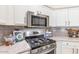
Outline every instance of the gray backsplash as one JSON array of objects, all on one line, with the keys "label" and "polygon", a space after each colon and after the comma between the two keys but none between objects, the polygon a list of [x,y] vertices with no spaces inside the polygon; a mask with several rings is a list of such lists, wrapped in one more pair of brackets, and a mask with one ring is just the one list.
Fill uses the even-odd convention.
[{"label": "gray backsplash", "polygon": [[53,36],[68,36],[67,31],[65,28],[54,28],[53,31]]},{"label": "gray backsplash", "polygon": [[22,30],[20,29],[24,30],[22,29],[31,30],[41,30],[45,31],[44,27],[43,29],[41,28],[26,28],[22,26],[0,26],[0,34],[6,35],[11,34],[12,34],[15,29],[19,29]]},{"label": "gray backsplash", "polygon": [[0,26],[0,34],[7,35],[11,33],[16,29],[23,29],[23,27],[18,26],[20,27],[16,26],[17,27],[13,26]]},{"label": "gray backsplash", "polygon": [[68,29],[64,27],[60,27],[52,28],[54,27],[42,28],[26,28],[18,26],[0,26],[0,34],[5,34],[5,35],[14,31],[14,29],[23,29],[32,30],[36,30],[36,29],[40,30],[44,30],[44,31],[48,29],[48,31],[49,31],[53,32],[53,36],[68,36],[67,31],[66,29]]}]

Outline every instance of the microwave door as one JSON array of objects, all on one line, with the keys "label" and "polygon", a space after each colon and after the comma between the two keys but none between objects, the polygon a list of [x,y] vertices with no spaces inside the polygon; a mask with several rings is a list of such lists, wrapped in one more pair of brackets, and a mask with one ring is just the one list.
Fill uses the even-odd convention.
[{"label": "microwave door", "polygon": [[38,19],[36,18],[34,19],[33,20],[33,26],[38,26]]},{"label": "microwave door", "polygon": [[40,22],[38,22],[39,26],[44,26],[45,22],[45,21],[41,16],[38,21]]},{"label": "microwave door", "polygon": [[39,24],[38,25],[39,21],[39,18],[35,16],[32,16],[32,20],[31,25],[34,26],[38,26]]},{"label": "microwave door", "polygon": [[33,27],[44,26],[44,27],[48,26],[48,21],[47,17],[38,16],[32,15],[31,18],[31,26]]},{"label": "microwave door", "polygon": [[46,25],[47,23],[47,22],[45,18],[41,18],[39,21],[40,22],[40,26],[48,26]]}]

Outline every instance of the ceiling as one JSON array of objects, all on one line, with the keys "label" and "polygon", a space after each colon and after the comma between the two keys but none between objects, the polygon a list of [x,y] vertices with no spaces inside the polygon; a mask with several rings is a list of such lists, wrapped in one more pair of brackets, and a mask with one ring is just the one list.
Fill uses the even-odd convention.
[{"label": "ceiling", "polygon": [[73,7],[69,5],[48,5],[49,7],[54,8],[62,8],[69,7]]},{"label": "ceiling", "polygon": [[44,5],[47,7],[53,9],[58,9],[69,8],[75,7],[79,7],[79,6],[75,5]]}]

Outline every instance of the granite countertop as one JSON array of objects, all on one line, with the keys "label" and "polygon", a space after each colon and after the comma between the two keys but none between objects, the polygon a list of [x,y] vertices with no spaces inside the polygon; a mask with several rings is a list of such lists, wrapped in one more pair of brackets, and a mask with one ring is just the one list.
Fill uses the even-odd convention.
[{"label": "granite countertop", "polygon": [[19,53],[23,51],[25,51],[29,52],[30,48],[26,42],[27,41],[21,41],[23,42],[19,42],[11,46],[4,46],[6,45],[0,46],[0,54],[14,54]]},{"label": "granite countertop", "polygon": [[68,41],[79,42],[79,38],[75,38],[71,37],[73,38],[69,37],[68,38],[68,34],[67,30],[63,29],[61,30],[57,29],[59,30],[55,30],[53,31],[53,35],[52,39],[58,41]]},{"label": "granite countertop", "polygon": [[53,36],[52,39],[58,41],[70,41],[75,42],[79,42],[79,38],[71,38],[67,36]]}]

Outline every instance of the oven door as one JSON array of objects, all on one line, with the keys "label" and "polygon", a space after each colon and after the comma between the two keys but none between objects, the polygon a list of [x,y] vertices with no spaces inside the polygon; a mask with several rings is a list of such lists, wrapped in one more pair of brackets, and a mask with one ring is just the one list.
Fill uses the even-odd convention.
[{"label": "oven door", "polygon": [[55,49],[50,51],[46,54],[56,54],[56,50]]}]

